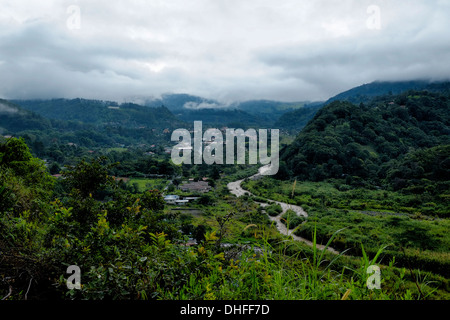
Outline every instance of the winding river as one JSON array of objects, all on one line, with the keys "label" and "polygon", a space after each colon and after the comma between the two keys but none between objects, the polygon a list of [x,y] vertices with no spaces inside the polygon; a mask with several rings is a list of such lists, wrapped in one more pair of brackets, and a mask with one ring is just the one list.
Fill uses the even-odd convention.
[{"label": "winding river", "polygon": [[[297,213],[296,214],[300,216],[306,217],[309,215],[299,206],[293,205],[282,202],[270,200],[281,206],[283,211],[277,216],[273,217],[269,216],[270,220],[274,222],[277,228],[280,233],[286,235],[291,236],[294,240],[304,242],[310,246],[314,246],[312,242],[304,238],[298,236],[292,233],[292,231],[288,230],[284,224],[280,220],[283,214],[290,209]],[[254,195],[241,187],[241,183],[245,180],[243,179],[232,182],[228,183],[227,186],[230,192],[231,193],[238,197],[245,194]],[[267,166],[262,166],[259,170],[257,174],[247,177],[250,179],[256,179],[260,176],[262,176],[261,172],[267,170]],[[335,254],[339,253],[338,251],[328,246],[327,250]],[[316,245],[319,250],[323,250],[325,246],[318,244]],[[270,204],[262,202],[257,202],[263,207],[267,206]]]}]

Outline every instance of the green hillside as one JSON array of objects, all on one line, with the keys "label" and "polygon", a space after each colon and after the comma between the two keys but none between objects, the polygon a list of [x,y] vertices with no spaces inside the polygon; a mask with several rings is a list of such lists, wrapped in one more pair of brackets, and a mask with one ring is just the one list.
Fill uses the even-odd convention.
[{"label": "green hillside", "polygon": [[[96,148],[134,147],[139,146],[146,148],[154,144],[165,145],[170,139],[170,131],[164,129],[186,126],[178,120],[165,108],[151,108],[130,104],[123,104],[117,107],[121,109],[110,109],[104,105],[111,105],[104,102],[80,99],[70,100],[58,99],[60,100],[26,100],[18,101],[21,105],[5,100],[0,100],[0,135],[23,137],[35,155],[62,163],[68,154],[76,153],[80,154]],[[84,148],[82,153],[78,147]],[[28,108],[34,111],[24,109]]]},{"label": "green hillside", "polygon": [[24,109],[6,100],[0,99],[0,133],[7,131],[19,131],[29,129],[39,130],[43,130],[47,129],[51,127],[51,123],[50,121],[35,113]]},{"label": "green hillside", "polygon": [[298,132],[312,119],[318,110],[322,109],[322,104],[311,104],[295,110],[286,112],[280,116],[280,118],[275,122],[274,127],[276,128],[280,128],[288,130],[292,130]]},{"label": "green hillside", "polygon": [[137,104],[129,103],[119,104],[115,102],[97,100],[81,99],[63,99],[41,100],[11,100],[15,103],[24,108],[39,114],[46,118],[59,120],[72,121],[77,121],[85,123],[104,126],[106,125],[115,126],[138,127],[142,126],[156,128],[179,127],[181,123],[168,109],[164,107],[149,108]]},{"label": "green hillside", "polygon": [[371,184],[380,185],[387,177],[388,169],[396,164],[395,160],[417,150],[450,144],[450,115],[448,111],[450,107],[450,99],[448,94],[432,93],[425,91],[410,91],[397,96],[379,98],[368,104],[355,105],[349,102],[334,101],[317,112],[312,121],[308,124],[291,145],[281,152],[281,159],[285,161],[294,176],[308,180],[319,181],[329,178],[341,178],[347,176],[357,176]]}]

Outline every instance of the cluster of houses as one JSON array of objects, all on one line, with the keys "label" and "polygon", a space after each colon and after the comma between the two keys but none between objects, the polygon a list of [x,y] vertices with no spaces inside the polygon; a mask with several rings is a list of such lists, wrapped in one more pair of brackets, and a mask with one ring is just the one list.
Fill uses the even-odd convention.
[{"label": "cluster of houses", "polygon": [[[191,181],[184,184],[179,187],[183,192],[200,193],[205,193],[211,190],[211,187],[207,181]],[[190,202],[199,198],[200,197],[192,196],[167,195],[164,198],[164,200],[167,204],[184,205]]]}]

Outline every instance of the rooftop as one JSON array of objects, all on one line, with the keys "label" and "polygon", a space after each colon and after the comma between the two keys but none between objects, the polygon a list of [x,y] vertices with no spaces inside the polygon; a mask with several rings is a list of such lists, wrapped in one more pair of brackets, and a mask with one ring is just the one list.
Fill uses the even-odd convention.
[{"label": "rooftop", "polygon": [[191,182],[180,186],[181,190],[186,191],[191,191],[196,192],[194,191],[203,192],[207,192],[211,190],[211,187],[210,187],[208,182],[204,181],[199,181],[197,182]]}]

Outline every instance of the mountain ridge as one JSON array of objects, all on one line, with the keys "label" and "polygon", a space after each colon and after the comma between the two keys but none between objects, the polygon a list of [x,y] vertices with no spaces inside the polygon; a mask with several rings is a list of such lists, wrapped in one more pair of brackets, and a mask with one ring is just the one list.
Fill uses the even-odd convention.
[{"label": "mountain ridge", "polygon": [[432,92],[450,92],[450,82],[446,81],[411,80],[407,81],[376,81],[358,86],[342,92],[328,99],[324,102],[317,102],[309,104],[310,109],[299,109],[286,112],[275,122],[275,126],[293,131],[298,132],[314,117],[315,113],[323,107],[335,101],[348,101],[355,104],[366,103],[378,97],[401,94],[409,90],[426,90]]},{"label": "mountain ridge", "polygon": [[365,103],[377,97],[399,94],[408,90],[427,90],[433,92],[450,91],[450,82],[442,81],[410,80],[408,81],[376,81],[358,86],[342,92],[324,101],[313,102],[309,101],[287,102],[261,99],[224,103],[216,100],[183,93],[167,93],[156,99],[141,99],[140,103],[130,102],[119,103],[112,101],[77,98],[73,99],[32,99],[26,100],[12,99],[8,100],[26,109],[49,119],[80,121],[85,123],[100,124],[125,125],[135,127],[143,126],[167,127],[171,128],[182,126],[195,120],[201,120],[209,125],[251,127],[274,127],[298,133],[314,116],[321,108],[334,101],[348,101],[352,103]]},{"label": "mountain ridge", "polygon": [[355,104],[348,101],[335,100],[319,110],[299,134],[292,144],[280,151],[280,159],[286,163],[293,176],[308,180],[319,181],[330,178],[341,178],[345,176],[358,176],[378,184],[389,175],[386,171],[387,161],[395,161],[415,150],[450,144],[450,119],[448,111],[450,107],[450,95],[446,93],[411,90],[398,95],[380,97],[367,104]]},{"label": "mountain ridge", "polygon": [[89,124],[102,126],[109,125],[115,126],[142,127],[142,126],[159,128],[166,127],[170,128],[182,125],[182,122],[177,119],[168,109],[163,106],[150,109],[134,103],[126,103],[118,104],[118,102],[77,98],[71,99],[57,98],[59,99],[11,100],[10,101],[27,110],[31,111],[49,119],[68,121],[77,121]]}]

